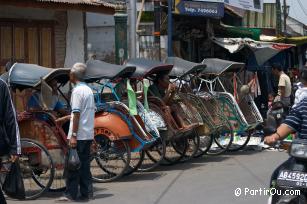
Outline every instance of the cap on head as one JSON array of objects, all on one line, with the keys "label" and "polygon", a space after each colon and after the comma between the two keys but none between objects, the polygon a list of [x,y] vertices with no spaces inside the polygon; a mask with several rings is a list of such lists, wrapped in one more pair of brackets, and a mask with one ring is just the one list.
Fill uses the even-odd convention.
[{"label": "cap on head", "polygon": [[75,63],[71,69],[71,73],[73,73],[73,74],[79,81],[83,81],[85,75],[86,69],[87,66],[83,63]]}]

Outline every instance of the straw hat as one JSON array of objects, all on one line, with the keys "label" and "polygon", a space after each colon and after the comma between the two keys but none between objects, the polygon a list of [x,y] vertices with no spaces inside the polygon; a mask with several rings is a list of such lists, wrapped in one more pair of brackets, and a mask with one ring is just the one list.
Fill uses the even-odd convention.
[{"label": "straw hat", "polygon": [[240,89],[240,93],[243,95],[245,95],[249,94],[250,90],[250,87],[247,85],[243,85]]}]

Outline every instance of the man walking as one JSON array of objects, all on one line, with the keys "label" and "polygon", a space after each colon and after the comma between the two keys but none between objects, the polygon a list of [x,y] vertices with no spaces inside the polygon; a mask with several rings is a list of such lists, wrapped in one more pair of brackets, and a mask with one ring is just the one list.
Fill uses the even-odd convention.
[{"label": "man walking", "polygon": [[[6,83],[0,78],[0,156],[10,155],[10,159],[13,163],[14,162],[16,161],[18,157],[17,155],[21,154],[20,138],[17,120],[16,118],[16,114],[11,98],[9,89]],[[2,191],[0,187],[0,203],[2,204],[6,204],[6,201]],[[0,162],[0,169],[1,167],[1,160]]]},{"label": "man walking", "polygon": [[70,148],[76,148],[80,159],[81,165],[80,169],[75,171],[67,170],[66,195],[63,199],[60,199],[60,201],[65,201],[76,200],[78,195],[78,189],[80,185],[80,200],[89,200],[89,193],[91,186],[90,157],[90,149],[92,141],[94,137],[94,127],[95,105],[93,93],[92,91],[83,81],[86,69],[86,65],[82,63],[76,63],[72,68],[70,74],[70,80],[75,86],[72,92],[71,99],[71,109],[72,109],[70,125],[68,136]]},{"label": "man walking", "polygon": [[275,97],[274,102],[279,101],[283,101],[281,102],[285,105],[283,106],[289,107],[291,104],[290,98],[292,89],[291,81],[288,75],[285,74],[280,64],[273,64],[272,69],[272,73],[279,79],[278,86],[278,95]]}]

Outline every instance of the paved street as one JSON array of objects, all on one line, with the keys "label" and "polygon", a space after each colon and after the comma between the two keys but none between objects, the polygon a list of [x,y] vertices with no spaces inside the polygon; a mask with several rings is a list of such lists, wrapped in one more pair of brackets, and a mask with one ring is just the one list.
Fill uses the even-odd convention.
[{"label": "paved street", "polygon": [[[268,196],[254,196],[250,195],[237,197],[233,194],[236,188],[241,188],[244,195],[245,188],[253,189],[268,188],[268,184],[271,173],[275,167],[287,158],[287,153],[262,151],[264,152],[250,151],[234,153],[216,157],[209,157],[201,159],[196,159],[190,162],[167,167],[161,167],[156,171],[151,173],[135,174],[125,178],[118,182],[103,184],[95,184],[95,199],[90,202],[92,204],[100,203],[125,204],[190,204],[216,204],[225,203],[244,204],[242,203],[257,204],[266,203]],[[8,204],[44,204],[55,203],[55,198],[61,195],[47,193],[45,196],[35,201],[9,201]]]}]

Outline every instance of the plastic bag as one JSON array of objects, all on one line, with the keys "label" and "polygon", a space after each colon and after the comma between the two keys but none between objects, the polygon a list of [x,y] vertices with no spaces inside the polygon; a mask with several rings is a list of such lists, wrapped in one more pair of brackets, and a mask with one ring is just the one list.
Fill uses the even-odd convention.
[{"label": "plastic bag", "polygon": [[12,163],[10,170],[6,176],[5,180],[3,184],[2,189],[9,197],[22,200],[25,199],[25,191],[23,179],[21,173],[21,171],[20,166],[18,162],[13,162],[15,163]]},{"label": "plastic bag", "polygon": [[70,148],[68,153],[67,164],[67,169],[70,171],[75,171],[79,170],[79,169],[81,165],[81,163],[76,148]]}]

